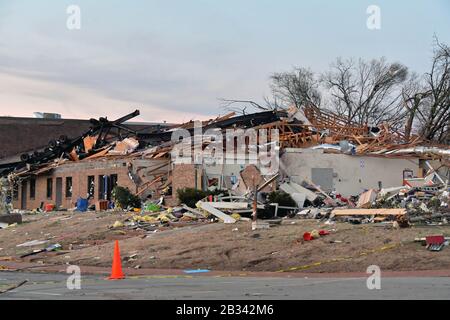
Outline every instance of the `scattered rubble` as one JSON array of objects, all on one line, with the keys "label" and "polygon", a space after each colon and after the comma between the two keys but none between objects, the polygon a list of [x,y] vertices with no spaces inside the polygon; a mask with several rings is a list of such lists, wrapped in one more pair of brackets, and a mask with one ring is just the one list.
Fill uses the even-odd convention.
[{"label": "scattered rubble", "polygon": [[[103,118],[91,120],[92,128],[79,137],[71,138],[63,136],[50,142],[44,150],[22,155],[20,163],[15,163],[2,171],[8,175],[0,180],[0,215],[0,233],[22,222],[22,214],[50,215],[64,210],[74,215],[94,211],[112,215],[125,214],[109,221],[107,231],[117,236],[126,236],[133,231],[144,239],[157,233],[177,229],[219,223],[238,225],[230,229],[234,235],[243,231],[240,224],[245,224],[252,233],[248,238],[259,239],[263,233],[283,226],[283,220],[293,225],[300,225],[308,220],[323,224],[320,229],[310,229],[302,235],[303,242],[334,234],[331,230],[337,222],[355,225],[375,225],[399,231],[414,226],[447,226],[450,218],[450,190],[448,184],[450,147],[437,146],[414,135],[409,140],[385,124],[378,128],[346,122],[334,115],[307,106],[303,110],[269,111],[238,116],[233,113],[202,122],[203,129],[223,130],[230,129],[279,129],[279,152],[291,148],[320,151],[326,154],[342,154],[348,157],[370,156],[380,158],[418,158],[421,165],[418,174],[409,169],[399,173],[403,178],[399,185],[377,186],[361,184],[360,194],[346,194],[333,187],[328,188],[317,179],[287,174],[281,165],[279,171],[264,175],[257,165],[251,164],[228,168],[229,173],[224,174],[224,169],[218,173],[207,175],[206,170],[210,164],[205,161],[191,168],[189,177],[176,178],[175,172],[177,168],[183,172],[184,168],[173,162],[171,152],[182,144],[171,140],[173,130],[182,129],[195,134],[194,122],[157,129],[146,133],[132,131],[123,123],[139,115],[139,110],[114,121]],[[73,163],[109,163],[125,170],[131,187],[119,186],[117,180],[98,178],[97,190],[89,182],[87,195],[79,196],[70,208],[64,208],[55,201],[43,199],[41,206],[33,210],[13,208],[15,186]],[[16,247],[29,247],[53,243],[47,247],[23,253],[21,258],[60,250],[63,246],[46,236],[45,240],[29,240]],[[427,236],[424,240],[429,250],[440,251],[448,240],[443,236]],[[201,150],[206,149],[212,140],[202,141]],[[346,242],[339,239],[330,239],[326,244]],[[127,261],[132,262],[140,258],[130,254]],[[188,145],[184,151],[193,149],[195,145]],[[189,182],[194,188],[183,186]],[[66,186],[66,193],[74,191]],[[70,244],[70,251],[78,244]],[[440,167],[434,167],[433,163],[439,162]],[[447,168],[447,174],[442,174],[443,168]],[[249,144],[249,148],[261,147]],[[119,159],[121,164],[113,162]]]}]

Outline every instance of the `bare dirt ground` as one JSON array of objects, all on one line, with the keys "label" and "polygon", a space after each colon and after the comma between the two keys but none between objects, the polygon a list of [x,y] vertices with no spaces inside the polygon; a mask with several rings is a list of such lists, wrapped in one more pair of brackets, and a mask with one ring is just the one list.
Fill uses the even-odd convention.
[{"label": "bare dirt ground", "polygon": [[[375,224],[353,225],[346,223],[337,223],[333,225],[325,225],[316,220],[284,220],[281,225],[274,226],[269,229],[252,231],[250,222],[239,222],[235,224],[212,223],[178,228],[170,228],[155,233],[141,230],[130,230],[127,226],[111,230],[110,226],[117,220],[124,221],[131,213],[103,212],[76,213],[60,212],[24,216],[24,224],[0,230],[0,267],[2,261],[24,261],[45,264],[70,264],[109,267],[111,263],[114,241],[119,239],[123,266],[130,267],[169,269],[200,269],[243,271],[338,272],[364,272],[369,265],[375,264],[387,271],[439,270],[450,269],[450,247],[445,247],[441,252],[430,252],[422,245],[414,242],[414,238],[437,234],[450,235],[450,226],[418,227],[397,230]],[[330,230],[331,234],[312,241],[305,242],[301,240],[303,233],[315,229]],[[57,243],[62,244],[62,250],[54,252],[46,252],[20,259],[20,255]],[[49,240],[46,244],[30,247],[17,247],[17,245],[31,240]],[[330,243],[336,240],[342,243]]]}]

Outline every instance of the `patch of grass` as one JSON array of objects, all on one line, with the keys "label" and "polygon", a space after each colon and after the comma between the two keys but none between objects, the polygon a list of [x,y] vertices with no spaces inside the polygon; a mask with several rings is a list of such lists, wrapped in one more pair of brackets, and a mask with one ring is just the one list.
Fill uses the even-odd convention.
[{"label": "patch of grass", "polygon": [[222,193],[224,191],[219,190],[209,191],[204,191],[193,188],[185,188],[177,190],[177,196],[181,203],[183,203],[192,208],[195,208],[197,202],[205,198],[210,195],[218,195]]},{"label": "patch of grass", "polygon": [[290,195],[282,191],[272,191],[268,196],[269,201],[272,203],[278,203],[279,206],[293,207],[297,207],[297,205]]}]

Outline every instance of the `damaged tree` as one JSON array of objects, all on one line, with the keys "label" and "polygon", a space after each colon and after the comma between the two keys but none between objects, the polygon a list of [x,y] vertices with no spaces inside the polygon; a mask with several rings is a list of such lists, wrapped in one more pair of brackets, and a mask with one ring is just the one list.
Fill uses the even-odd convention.
[{"label": "damaged tree", "polygon": [[318,108],[320,107],[322,98],[319,89],[319,81],[316,76],[311,70],[304,68],[296,68],[290,72],[274,73],[271,77],[271,88],[273,97],[273,101],[265,100],[275,108],[286,108],[293,105],[297,108],[301,108],[303,106],[312,106]]},{"label": "damaged tree", "polygon": [[276,73],[271,76],[272,99],[265,99],[268,105],[274,109],[286,109],[293,106],[297,109],[306,108],[312,108],[319,112],[325,111],[334,113],[345,121],[348,125],[355,124],[366,126],[380,126],[388,122],[390,128],[402,134],[404,142],[408,142],[413,135],[417,135],[426,140],[447,144],[450,140],[450,48],[435,37],[434,53],[431,70],[422,76],[414,73],[409,75],[408,68],[399,62],[389,63],[385,58],[373,59],[369,61],[337,58],[329,71],[317,76],[309,69],[297,67],[292,71]]},{"label": "damaged tree", "polygon": [[431,70],[422,77],[414,75],[406,82],[402,92],[402,97],[404,106],[407,112],[405,127],[405,136],[409,137],[413,131],[428,140],[436,141],[440,143],[448,144],[450,140],[449,132],[450,112],[450,48],[446,45],[442,43],[436,38],[435,40],[434,53]]},{"label": "damaged tree", "polygon": [[428,90],[422,94],[422,99],[426,100],[423,104],[422,111],[415,114],[419,121],[419,131],[426,139],[433,140],[443,143],[449,143],[450,139],[449,131],[450,125],[450,49],[447,45],[440,43],[437,38],[436,41],[431,71],[426,74],[426,85]]},{"label": "damaged tree", "polygon": [[345,60],[338,58],[332,66],[332,70],[324,74],[322,80],[331,93],[331,99],[333,103],[332,109],[347,119],[348,123],[355,122],[359,124],[365,124],[378,125],[389,120],[391,125],[398,126],[404,120],[404,113],[400,101],[400,92],[401,84],[406,80],[408,73],[407,67],[399,63],[388,63],[384,58],[374,59],[368,62],[361,59],[356,62],[352,59]]}]

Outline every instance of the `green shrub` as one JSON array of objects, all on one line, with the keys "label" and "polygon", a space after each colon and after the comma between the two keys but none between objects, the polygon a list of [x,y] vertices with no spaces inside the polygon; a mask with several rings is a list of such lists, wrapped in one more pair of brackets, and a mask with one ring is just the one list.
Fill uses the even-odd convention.
[{"label": "green shrub", "polygon": [[127,188],[117,186],[113,189],[112,194],[112,196],[117,205],[124,209],[129,208],[127,207],[140,208],[141,206],[141,201],[139,197],[135,195]]},{"label": "green shrub", "polygon": [[293,207],[297,207],[297,205],[290,195],[282,191],[272,191],[268,196],[269,201],[272,203],[278,203],[279,206]]},{"label": "green shrub", "polygon": [[181,203],[183,203],[192,208],[195,208],[196,203],[200,200],[201,200],[210,195],[219,195],[225,193],[222,190],[204,191],[193,188],[185,188],[181,189],[178,189],[177,192],[178,199],[179,199]]},{"label": "green shrub", "polygon": [[208,196],[209,194],[210,193],[204,191],[192,188],[185,188],[181,189],[178,189],[177,192],[178,199],[179,199],[181,203],[183,203],[192,208],[195,208],[196,203],[200,200]]},{"label": "green shrub", "polygon": [[438,200],[440,199],[436,197],[432,197],[428,203],[428,208],[434,210],[438,210],[440,208],[441,204],[441,200]]}]

